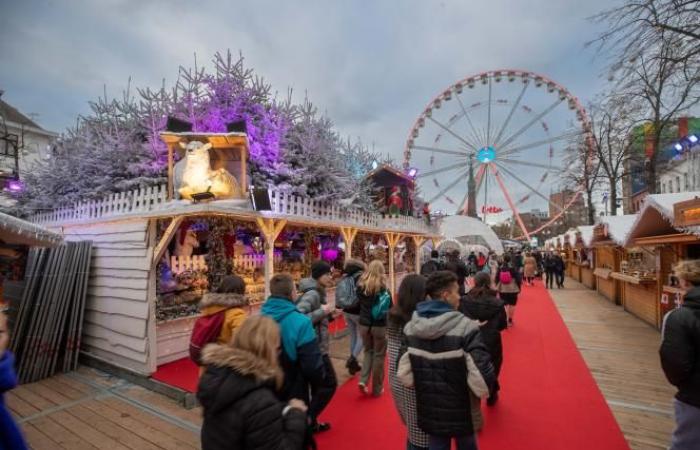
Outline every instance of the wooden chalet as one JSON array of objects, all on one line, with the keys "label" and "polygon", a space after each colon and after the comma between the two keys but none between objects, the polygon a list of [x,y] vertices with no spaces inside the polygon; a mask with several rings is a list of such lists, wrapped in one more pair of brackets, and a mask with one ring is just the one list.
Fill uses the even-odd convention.
[{"label": "wooden chalet", "polygon": [[619,279],[612,277],[612,273],[620,272],[620,264],[625,255],[624,245],[628,234],[638,215],[624,215],[622,216],[607,216],[601,217],[598,224],[594,226],[591,246],[594,251],[594,275],[596,279],[596,288],[599,293],[612,302],[618,305],[622,305],[622,294],[623,282]]},{"label": "wooden chalet", "polygon": [[[233,224],[233,241],[237,238],[236,232],[243,230],[256,238],[245,248],[256,247],[254,254],[235,254],[232,266],[252,277],[246,282],[255,287],[255,294],[262,298],[269,293],[269,280],[280,267],[281,251],[278,237],[289,230],[315,230],[340,236],[343,253],[348,256],[355,255],[372,242],[386,249],[390,289],[396,292],[395,249],[411,246],[409,270],[418,269],[422,246],[429,239],[439,240],[438,228],[410,215],[390,218],[331,203],[295,196],[281,190],[269,189],[270,209],[255,210],[248,197],[195,203],[188,200],[174,200],[173,163],[172,156],[180,142],[203,138],[216,143],[212,148],[220,157],[212,157],[236,176],[243,188],[247,187],[247,138],[238,134],[213,135],[164,133],[162,137],[169,147],[169,184],[113,194],[102,200],[82,202],[69,207],[35,215],[31,221],[49,229],[68,241],[88,240],[94,242],[81,352],[84,357],[143,376],[151,376],[160,365],[186,356],[191,328],[197,316],[196,308],[183,317],[168,319],[160,313],[164,289],[162,272],[165,268],[178,276],[182,270],[206,270],[206,256],[196,253],[186,256],[166,256],[176,243],[176,236],[185,221],[226,220]],[[180,307],[175,286],[175,307]],[[408,180],[397,175],[408,186]]]}]

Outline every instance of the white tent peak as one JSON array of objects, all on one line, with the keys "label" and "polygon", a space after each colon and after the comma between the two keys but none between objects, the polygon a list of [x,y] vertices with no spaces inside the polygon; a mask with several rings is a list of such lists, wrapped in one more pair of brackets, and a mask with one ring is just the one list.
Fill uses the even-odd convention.
[{"label": "white tent peak", "polygon": [[456,241],[465,246],[474,245],[483,245],[499,254],[503,253],[503,246],[500,240],[493,230],[486,224],[480,220],[471,217],[459,215],[444,217],[441,222],[440,230],[445,239]]}]

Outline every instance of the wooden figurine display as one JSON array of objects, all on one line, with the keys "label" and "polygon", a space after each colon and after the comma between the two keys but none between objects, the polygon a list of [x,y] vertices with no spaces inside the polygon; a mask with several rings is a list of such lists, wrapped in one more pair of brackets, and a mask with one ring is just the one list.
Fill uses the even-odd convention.
[{"label": "wooden figurine display", "polygon": [[212,146],[210,142],[205,144],[199,141],[192,141],[186,144],[180,141],[180,145],[185,151],[185,157],[175,165],[175,173],[176,187],[181,198],[192,199],[192,195],[199,193],[208,192],[212,194],[218,199],[237,198],[241,196],[241,188],[235,177],[224,168],[220,168],[216,170],[211,170],[209,150]]}]

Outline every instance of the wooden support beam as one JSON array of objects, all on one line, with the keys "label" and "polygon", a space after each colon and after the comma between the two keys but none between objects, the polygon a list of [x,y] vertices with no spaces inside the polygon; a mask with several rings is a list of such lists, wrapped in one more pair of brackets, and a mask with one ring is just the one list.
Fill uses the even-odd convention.
[{"label": "wooden support beam", "polygon": [[352,258],[352,249],[354,241],[358,232],[358,228],[346,227],[341,227],[340,230],[342,236],[345,243],[346,248],[345,252],[346,256],[346,259]]},{"label": "wooden support beam", "polygon": [[417,235],[413,235],[412,238],[414,244],[415,250],[415,272],[420,274],[421,262],[421,256],[422,252],[421,252],[423,244],[426,242],[427,238],[423,236]]},{"label": "wooden support beam", "polygon": [[395,296],[397,291],[396,286],[395,268],[394,261],[395,247],[403,240],[404,236],[403,234],[391,232],[386,232],[385,236],[389,250],[389,289],[393,296]]},{"label": "wooden support beam", "polygon": [[442,238],[436,237],[431,238],[431,239],[433,247],[433,250],[436,250],[437,248],[443,240]]},{"label": "wooden support beam", "polygon": [[167,199],[171,201],[174,197],[174,168],[173,147],[174,143],[169,142],[168,144],[167,142],[168,152],[167,158],[168,170]]},{"label": "wooden support beam", "polygon": [[[176,232],[183,220],[185,216],[175,216],[171,221],[160,240],[157,244],[154,250],[153,255],[153,259],[152,266],[154,269],[162,257],[170,242],[173,236]],[[157,219],[155,219],[153,223],[157,224]]]},{"label": "wooden support beam", "polygon": [[258,217],[256,220],[259,227],[265,239],[265,243],[264,247],[265,251],[264,278],[265,276],[265,297],[269,297],[270,293],[270,280],[274,274],[274,243],[286,224],[287,223],[286,219],[275,219]]}]

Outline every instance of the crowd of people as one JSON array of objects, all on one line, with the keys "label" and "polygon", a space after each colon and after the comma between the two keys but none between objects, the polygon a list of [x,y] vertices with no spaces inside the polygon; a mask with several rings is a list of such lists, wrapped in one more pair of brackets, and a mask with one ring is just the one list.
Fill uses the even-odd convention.
[{"label": "crowd of people", "polygon": [[[457,252],[442,256],[435,251],[417,274],[410,274],[403,278],[394,300],[389,292],[384,264],[377,259],[367,264],[350,258],[345,262],[342,279],[334,284],[331,266],[321,260],[312,263],[309,277],[301,280],[298,287],[289,273],[275,274],[270,281],[270,294],[257,316],[246,313],[245,282],[235,274],[224,278],[216,291],[202,298],[201,313],[191,336],[190,355],[201,368],[197,395],[205,413],[201,433],[202,449],[315,449],[314,435],[332,428],[319,417],[333,397],[338,384],[329,349],[329,322],[343,313],[350,335],[350,355],[345,366],[351,375],[360,374],[357,384],[360,395],[376,397],[384,396],[385,374],[398,413],[407,429],[407,450],[450,450],[453,442],[458,450],[477,449],[476,432],[483,428],[482,399],[488,407],[499,401],[499,377],[504,358],[501,334],[512,325],[519,293],[540,274],[557,279],[561,257],[555,254],[509,252],[499,257],[494,254],[462,262]],[[677,424],[671,448],[700,448],[700,390],[697,353],[700,349],[700,261],[684,261],[674,269],[687,293],[683,305],[664,316],[660,354],[663,369],[670,382],[678,387],[675,406]],[[0,393],[15,387],[12,354],[6,351],[9,336],[6,317],[0,311]],[[22,435],[0,398],[0,443],[3,448],[27,448]],[[329,304],[325,291],[335,284],[335,305]]]}]

